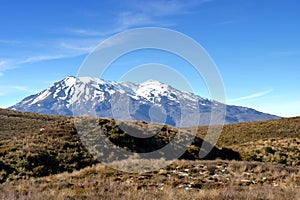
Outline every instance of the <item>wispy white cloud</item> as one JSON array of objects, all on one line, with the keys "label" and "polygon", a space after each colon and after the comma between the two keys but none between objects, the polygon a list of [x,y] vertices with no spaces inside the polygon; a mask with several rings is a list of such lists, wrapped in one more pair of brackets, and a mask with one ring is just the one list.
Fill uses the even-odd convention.
[{"label": "wispy white cloud", "polygon": [[6,40],[0,39],[0,44],[10,45],[19,44],[21,43],[21,41],[13,40]]},{"label": "wispy white cloud", "polygon": [[[76,51],[81,52],[89,53],[97,47],[103,39],[103,38],[119,32],[138,27],[155,25],[156,26],[164,26],[166,27],[175,25],[174,22],[167,20],[167,16],[181,15],[190,13],[196,8],[202,4],[213,0],[193,0],[186,2],[181,1],[177,0],[160,1],[156,0],[152,1],[139,1],[133,0],[126,2],[126,8],[117,14],[112,18],[112,27],[108,30],[87,29],[77,28],[68,28],[67,31],[72,34],[86,38],[92,37],[93,43],[87,42],[83,40],[85,39],[69,42],[63,42],[59,45],[63,48]],[[119,41],[109,41],[115,44],[105,44],[108,45],[114,45],[123,41],[117,40]]]},{"label": "wispy white cloud", "polygon": [[24,64],[38,62],[42,61],[53,60],[63,58],[67,56],[65,55],[38,55],[40,56],[35,56],[29,57],[25,59],[18,62],[18,64]]},{"label": "wispy white cloud", "polygon": [[3,76],[5,71],[10,70],[16,68],[16,67],[13,62],[14,61],[2,60],[0,62],[0,76]]},{"label": "wispy white cloud", "polygon": [[252,99],[264,96],[272,92],[274,90],[270,89],[268,90],[259,92],[249,95],[242,97],[232,99],[226,100],[229,102],[236,102],[246,100]]},{"label": "wispy white cloud", "polygon": [[135,3],[134,6],[140,10],[142,12],[152,16],[160,16],[175,15],[186,14],[190,13],[196,8],[204,3],[212,1],[213,0],[192,0],[188,1],[174,0],[167,0],[163,1],[159,0],[156,0],[152,1],[142,1],[142,3]]},{"label": "wispy white cloud", "polygon": [[184,1],[175,0],[167,1],[161,1],[155,0],[153,1],[139,1],[137,2],[133,1],[129,10],[120,13],[117,17],[117,22],[119,26],[124,29],[137,26],[155,25],[158,26],[173,26],[175,22],[171,22],[166,20],[162,20],[161,17],[165,17],[170,16],[187,14],[191,13],[195,8],[204,3],[211,1],[212,0]]},{"label": "wispy white cloud", "polygon": [[[54,41],[50,44],[49,42],[44,44],[44,43],[40,44],[39,48],[35,48],[35,44],[32,44],[32,47],[28,47],[31,51],[32,55],[25,57],[20,56],[15,58],[7,59],[0,60],[0,76],[4,76],[5,72],[9,70],[15,69],[21,67],[24,65],[38,62],[54,60],[74,57],[87,54],[91,52],[103,39],[96,38],[94,39],[82,39],[72,40],[62,39]],[[23,54],[20,51],[19,54]]]},{"label": "wispy white cloud", "polygon": [[7,92],[12,90],[21,91],[29,91],[31,90],[27,88],[29,87],[17,85],[2,85],[1,87],[0,85],[0,89],[2,93],[3,94],[7,93]]},{"label": "wispy white cloud", "polygon": [[[177,0],[167,0],[141,1],[134,0],[126,2],[127,8],[119,12],[112,18],[112,22],[113,26],[108,30],[97,30],[77,28],[72,28],[66,29],[71,33],[77,35],[89,37],[90,36],[94,37],[95,36],[101,37],[106,36],[127,30],[127,29],[142,26],[151,26],[149,25],[162,26],[167,27],[176,25],[173,21],[169,21],[165,17],[177,15],[182,15],[192,13],[196,8],[204,3],[214,1],[212,0],[191,0],[186,2]],[[161,18],[164,17],[164,19]]]},{"label": "wispy white cloud", "polygon": [[81,54],[88,53],[89,53],[96,48],[97,45],[99,45],[100,41],[94,41],[93,44],[79,45],[77,43],[77,45],[73,43],[69,43],[63,42],[60,44],[63,48],[68,49],[74,51],[76,51]]},{"label": "wispy white cloud", "polygon": [[131,12],[127,11],[129,12],[124,12],[120,13],[118,17],[117,22],[121,28],[119,29],[124,29],[135,26],[145,25],[158,24],[158,21],[154,20],[151,16],[152,15],[148,15],[145,13],[139,13]]},{"label": "wispy white cloud", "polygon": [[176,0],[167,0],[161,1],[157,0],[151,1],[140,1],[134,0],[126,2],[126,7],[113,16],[111,20],[112,27],[103,29],[67,28],[66,31],[70,34],[77,36],[83,36],[79,38],[71,40],[63,40],[56,42],[58,49],[64,53],[57,55],[46,54],[42,56],[36,56],[28,58],[22,62],[24,63],[63,58],[65,57],[76,56],[89,53],[95,49],[106,37],[116,33],[137,27],[154,25],[157,26],[173,26],[174,23],[166,20],[166,16],[188,14],[198,6],[204,3],[212,1],[213,0],[191,0],[187,2]]},{"label": "wispy white cloud", "polygon": [[19,85],[1,85],[0,88],[0,96],[4,97],[10,95],[10,94],[18,92],[18,93],[23,92],[32,92],[28,87]]},{"label": "wispy white cloud", "polygon": [[120,12],[116,17],[115,15],[113,26],[108,30],[85,29],[79,28],[68,28],[67,31],[72,34],[79,36],[86,37],[101,37],[110,36],[117,33],[127,30],[134,27],[143,26],[155,25],[158,26],[171,26],[175,24],[168,22],[163,22],[157,19],[153,16],[146,13],[129,11],[123,11],[125,12]]},{"label": "wispy white cloud", "polygon": [[57,59],[64,58],[68,55],[40,55],[38,56],[34,56],[25,58],[20,60],[21,59],[10,60],[6,60],[0,61],[0,76],[4,76],[5,72],[9,70],[15,69],[21,67],[22,65],[36,62],[52,60]]},{"label": "wispy white cloud", "polygon": [[[168,16],[187,14],[194,10],[197,6],[212,0],[193,0],[186,2],[175,0],[160,1],[156,0],[152,1],[141,1],[134,0],[126,2],[126,8],[120,10],[111,18],[111,27],[103,29],[94,29],[71,28],[67,29],[67,32],[80,37],[70,39],[69,35],[65,35],[64,38],[54,39],[51,41],[22,41],[23,45],[21,50],[20,47],[15,57],[8,60],[0,61],[0,76],[3,76],[4,72],[21,66],[27,64],[44,61],[67,58],[88,54],[97,47],[104,38],[113,34],[133,28],[141,26],[147,26],[151,25],[160,26],[171,26],[175,25],[172,21],[168,21]],[[0,43],[7,44],[16,44],[21,41],[10,40],[0,40]],[[21,58],[24,55],[29,55],[26,57]]]},{"label": "wispy white cloud", "polygon": [[29,89],[27,87],[23,86],[9,86],[9,88],[20,91],[29,91]]},{"label": "wispy white cloud", "polygon": [[82,36],[87,37],[101,37],[112,34],[117,32],[119,31],[114,29],[108,30],[101,30],[91,29],[75,28],[68,28],[67,27],[66,32],[71,34],[74,35]]},{"label": "wispy white cloud", "polygon": [[103,35],[101,31],[98,31],[89,29],[85,29],[79,28],[81,29],[72,28],[68,28],[67,31],[74,34],[78,35],[87,36],[101,36]]},{"label": "wispy white cloud", "polygon": [[96,46],[104,39],[96,38],[89,39],[85,39],[79,38],[81,39],[72,39],[74,40],[66,39],[62,39],[55,41],[54,40],[51,46],[51,44],[45,45],[46,46],[42,49],[43,53],[37,54],[26,58],[17,62],[17,64],[25,64],[44,61],[54,60],[74,57],[90,53],[90,52],[96,48]]},{"label": "wispy white cloud", "polygon": [[2,70],[6,70],[4,69],[9,68],[7,67],[8,65],[7,66],[8,62],[3,60],[1,61],[0,62],[0,72]]}]

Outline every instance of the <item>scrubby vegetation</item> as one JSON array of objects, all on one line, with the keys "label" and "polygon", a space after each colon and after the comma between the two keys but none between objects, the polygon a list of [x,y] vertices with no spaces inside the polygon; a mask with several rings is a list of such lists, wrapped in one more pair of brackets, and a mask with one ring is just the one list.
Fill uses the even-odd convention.
[{"label": "scrubby vegetation", "polygon": [[25,198],[34,199],[219,199],[286,199],[300,199],[299,187],[300,183],[300,173],[299,168],[286,167],[282,165],[273,165],[256,162],[234,161],[186,161],[182,160],[175,162],[166,168],[158,171],[140,174],[133,174],[117,171],[99,164],[71,173],[65,172],[60,174],[38,178],[32,178],[28,180],[19,180],[12,183],[5,183],[0,186],[1,193],[0,198],[5,199]]},{"label": "scrubby vegetation", "polygon": [[[177,128],[164,125],[148,124],[144,122],[121,122],[109,119],[84,118],[83,126],[88,126],[92,132],[81,133],[77,131],[80,127],[73,118],[67,117],[18,112],[0,109],[0,198],[5,199],[27,198],[32,199],[128,199],[258,199],[295,199],[300,198],[299,190],[300,184],[300,118],[294,118],[230,125],[225,125],[221,136],[217,144],[207,156],[204,161],[199,161],[198,156],[207,127],[199,127],[197,136],[189,147],[179,160],[160,170],[141,174],[132,174],[114,170],[99,163],[92,152],[93,148],[97,149],[99,144],[94,130],[101,129],[101,134],[116,145],[129,151],[138,153],[143,152],[149,152],[159,149],[169,143],[177,135]],[[154,132],[158,133],[144,139],[135,137],[129,134],[132,130],[137,133]],[[192,129],[183,129],[184,134],[188,135]],[[132,161],[121,157],[119,165],[123,162]],[[94,128],[91,122],[96,122]]]}]

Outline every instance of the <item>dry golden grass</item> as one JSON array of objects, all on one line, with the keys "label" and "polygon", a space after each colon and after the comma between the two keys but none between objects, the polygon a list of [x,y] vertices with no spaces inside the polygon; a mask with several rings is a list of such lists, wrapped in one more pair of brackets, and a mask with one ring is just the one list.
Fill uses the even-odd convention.
[{"label": "dry golden grass", "polygon": [[[217,146],[221,147],[222,146],[228,146],[261,140],[273,138],[277,139],[278,138],[300,138],[300,117],[296,117],[292,118],[286,118],[275,120],[262,121],[242,123],[236,124],[225,125],[223,129],[222,133],[218,141]],[[204,134],[205,127],[199,127],[199,136]]]},{"label": "dry golden grass", "polygon": [[300,138],[271,138],[267,139],[248,142],[241,144],[233,145],[229,147],[239,152],[242,156],[244,160],[250,160],[265,162],[285,164],[291,166],[300,166]]},{"label": "dry golden grass", "polygon": [[[18,112],[0,109],[0,199],[300,199],[299,145],[300,141],[300,117],[259,122],[225,125],[217,146],[207,158],[214,161],[198,161],[197,156],[207,127],[199,127],[197,136],[182,158],[191,160],[179,160],[158,171],[139,174],[133,174],[117,171],[97,163],[95,159],[85,147],[76,131],[73,118],[67,117]],[[146,141],[141,141],[120,130],[115,120],[99,119],[98,122],[107,138],[118,146],[134,152],[147,152],[161,147],[168,143],[177,132],[177,128],[166,126],[160,129],[158,134]],[[145,128],[146,123],[140,122],[126,123],[129,129],[141,130]],[[126,166],[126,162],[135,162],[134,158],[116,164]],[[224,159],[238,159],[240,158],[247,161],[229,161]],[[150,124],[148,128],[155,130],[158,125]]]},{"label": "dry golden grass", "polygon": [[99,164],[71,173],[66,172],[61,174],[38,178],[32,178],[28,180],[21,180],[10,183],[5,183],[0,186],[1,193],[0,198],[7,199],[14,199],[18,198],[31,199],[119,199],[300,199],[300,194],[299,190],[300,184],[300,172],[299,168],[295,168],[285,167],[281,165],[272,165],[255,162],[231,161],[185,161],[181,160],[175,162],[164,169],[152,172],[140,174],[133,174],[117,171]]}]

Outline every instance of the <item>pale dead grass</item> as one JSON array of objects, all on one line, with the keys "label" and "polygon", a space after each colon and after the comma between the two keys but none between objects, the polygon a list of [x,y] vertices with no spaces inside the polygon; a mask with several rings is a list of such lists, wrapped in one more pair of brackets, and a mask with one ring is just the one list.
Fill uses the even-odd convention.
[{"label": "pale dead grass", "polygon": [[[171,199],[226,199],[300,199],[299,189],[300,185],[300,172],[299,168],[286,167],[279,165],[264,164],[256,162],[222,161],[221,160],[211,161],[176,161],[163,170],[140,174],[125,173],[104,166],[99,164],[71,173],[64,172],[60,174],[38,178],[32,178],[28,180],[20,180],[0,185],[0,199],[103,199]],[[197,181],[204,184],[200,188],[190,186]],[[222,176],[230,178],[227,183],[221,184]]]}]

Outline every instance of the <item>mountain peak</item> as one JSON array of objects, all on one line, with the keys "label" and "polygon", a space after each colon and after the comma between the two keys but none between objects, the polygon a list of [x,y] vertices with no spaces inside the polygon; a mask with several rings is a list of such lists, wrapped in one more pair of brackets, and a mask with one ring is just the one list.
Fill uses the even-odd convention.
[{"label": "mountain peak", "polygon": [[[101,117],[152,122],[164,123],[176,126],[180,126],[182,117],[181,108],[183,101],[186,112],[193,113],[201,115],[199,124],[193,125],[206,125],[210,124],[212,108],[222,104],[218,102],[205,99],[197,95],[178,90],[164,83],[154,80],[148,80],[140,84],[125,82],[120,83],[103,80],[99,78],[87,77],[79,77],[69,76],[64,79],[54,84],[40,93],[29,96],[9,109],[47,114],[72,115],[81,115],[83,110],[92,113],[96,112],[97,117]],[[261,120],[276,119],[280,117],[259,112],[252,109],[235,106],[226,106],[226,123],[247,122]],[[79,113],[74,113],[73,107],[77,108]]]},{"label": "mountain peak", "polygon": [[77,79],[75,79],[77,78],[73,76],[70,76],[66,77],[64,80],[63,78],[63,82],[64,82],[66,86],[71,86],[75,84]]},{"label": "mountain peak", "polygon": [[139,84],[139,88],[149,88],[159,90],[166,90],[171,87],[167,84],[160,82],[159,81],[150,79],[151,80],[148,80],[144,82]]},{"label": "mountain peak", "polygon": [[78,80],[82,82],[87,84],[93,82],[101,82],[101,79],[94,77],[78,77]]},{"label": "mountain peak", "polygon": [[157,81],[159,80],[150,79],[142,83],[141,84],[141,85],[146,84],[164,84],[164,83]]}]

